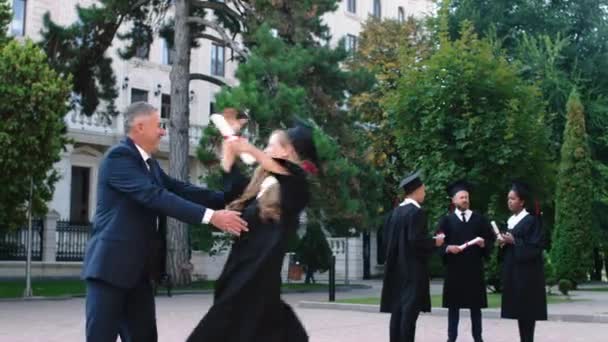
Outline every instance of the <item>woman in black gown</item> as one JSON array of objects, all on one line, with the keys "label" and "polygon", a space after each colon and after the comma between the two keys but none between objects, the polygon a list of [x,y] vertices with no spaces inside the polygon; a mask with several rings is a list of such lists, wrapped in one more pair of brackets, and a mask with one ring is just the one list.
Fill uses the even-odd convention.
[{"label": "woman in black gown", "polygon": [[[299,222],[299,216],[309,201],[310,196],[308,186],[307,173],[316,171],[314,164],[317,158],[311,129],[301,124],[286,131],[277,131],[272,134],[264,151],[259,150],[243,139],[225,142],[222,163],[226,198],[237,198],[226,208],[241,211],[250,231],[235,240],[225,266],[216,284],[214,304],[186,341],[209,342],[271,342],[288,341],[303,342],[308,341],[307,333],[289,305],[281,300],[281,270],[290,234],[294,234]],[[240,175],[234,164],[235,156],[244,152],[253,155],[260,165],[249,183]]]},{"label": "woman in black gown", "polygon": [[514,183],[508,195],[508,206],[513,215],[509,219],[507,225],[509,233],[502,235],[504,251],[502,281],[503,286],[501,316],[502,318],[517,319],[518,323],[521,342],[532,342],[534,338],[535,321],[547,319],[547,310],[544,269],[543,252],[545,243],[543,230],[540,218],[532,215],[525,208],[530,202],[530,192],[528,186],[522,183]]}]

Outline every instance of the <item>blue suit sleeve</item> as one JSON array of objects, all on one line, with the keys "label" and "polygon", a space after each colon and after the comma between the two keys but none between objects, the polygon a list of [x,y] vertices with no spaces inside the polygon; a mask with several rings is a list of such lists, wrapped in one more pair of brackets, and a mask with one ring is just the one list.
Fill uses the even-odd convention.
[{"label": "blue suit sleeve", "polygon": [[169,176],[159,167],[159,168],[163,183],[168,190],[187,200],[206,207],[216,210],[223,209],[226,203],[225,204],[224,194],[218,191],[214,191],[193,185],[189,183],[180,181]]},{"label": "blue suit sleeve", "polygon": [[181,198],[166,189],[155,184],[145,172],[143,168],[139,165],[136,158],[126,149],[115,149],[108,155],[105,168],[108,173],[108,185],[115,190],[124,194],[133,200],[144,206],[161,214],[175,218],[186,223],[197,224],[201,222],[206,208],[202,206]]}]

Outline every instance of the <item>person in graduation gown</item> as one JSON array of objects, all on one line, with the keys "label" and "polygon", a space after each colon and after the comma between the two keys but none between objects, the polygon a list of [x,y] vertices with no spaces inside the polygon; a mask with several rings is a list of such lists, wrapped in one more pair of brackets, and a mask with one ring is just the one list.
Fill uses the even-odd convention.
[{"label": "person in graduation gown", "polygon": [[[443,291],[443,307],[448,308],[448,342],[455,342],[458,334],[459,312],[462,307],[470,310],[472,333],[475,342],[482,342],[482,323],[481,308],[487,308],[487,300],[484,270],[484,261],[490,254],[494,239],[494,235],[489,221],[479,213],[470,210],[470,184],[463,180],[452,183],[447,188],[455,211],[441,218],[438,224],[438,233],[445,234],[445,245],[440,248],[440,253],[446,268]],[[466,244],[477,238],[482,238],[477,242],[467,246]],[[464,250],[461,246],[465,246]]]},{"label": "person in graduation gown", "polygon": [[502,235],[503,261],[502,284],[503,288],[502,299],[501,318],[517,319],[518,323],[521,342],[532,342],[534,339],[535,321],[547,319],[547,310],[544,269],[543,252],[545,245],[545,239],[540,217],[533,216],[526,208],[531,200],[529,187],[525,183],[514,182],[508,196],[508,207],[512,214],[507,223],[508,233]]},{"label": "person in graduation gown", "polygon": [[[272,134],[264,151],[259,150],[243,139],[225,141],[222,164],[225,173],[224,178],[225,193],[231,196],[237,192],[241,195],[226,207],[242,212],[242,217],[248,224],[249,231],[234,241],[229,256],[215,287],[214,304],[195,328],[187,340],[191,342],[271,342],[288,341],[303,342],[308,341],[307,333],[291,308],[280,298],[281,284],[281,270],[290,235],[298,228],[300,215],[310,199],[307,173],[316,173],[315,163],[317,159],[311,128],[300,124],[286,131],[277,131]],[[259,165],[249,182],[241,176],[234,164],[235,154],[248,153],[254,156]]]},{"label": "person in graduation gown", "polygon": [[388,217],[383,228],[387,243],[384,276],[380,308],[381,312],[391,313],[390,326],[390,342],[414,342],[416,322],[420,312],[430,312],[431,308],[430,295],[430,277],[428,263],[435,247],[443,245],[443,237],[439,236],[434,239],[429,234],[427,226],[427,213],[420,207],[425,198],[425,187],[417,171],[403,179],[399,186],[404,191],[406,198]]}]

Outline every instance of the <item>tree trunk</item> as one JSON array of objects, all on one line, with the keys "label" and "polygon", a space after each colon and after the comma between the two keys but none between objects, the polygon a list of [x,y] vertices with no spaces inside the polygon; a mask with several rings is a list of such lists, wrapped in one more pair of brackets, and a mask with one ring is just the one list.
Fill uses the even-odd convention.
[{"label": "tree trunk", "polygon": [[[187,20],[189,13],[189,0],[175,0],[175,56],[170,75],[171,85],[171,108],[169,134],[170,141],[169,168],[170,176],[180,180],[187,180],[189,172],[188,164],[189,144],[189,96],[190,48],[190,30]],[[167,271],[174,285],[185,285],[191,282],[190,250],[187,225],[169,217],[167,235]]]}]

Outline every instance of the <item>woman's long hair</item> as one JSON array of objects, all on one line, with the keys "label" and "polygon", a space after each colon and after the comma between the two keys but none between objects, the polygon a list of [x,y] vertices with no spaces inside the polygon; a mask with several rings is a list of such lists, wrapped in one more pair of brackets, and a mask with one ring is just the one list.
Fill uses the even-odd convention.
[{"label": "woman's long hair", "polygon": [[[258,199],[258,206],[260,218],[264,221],[279,221],[281,214],[280,191],[280,184],[276,181],[274,184],[270,185]],[[256,198],[261,189],[261,185],[267,177],[271,176],[271,174],[260,166],[255,170],[251,180],[241,196],[229,204],[226,208],[230,210],[241,211],[243,210],[249,201]],[[279,143],[284,146],[289,144],[289,140],[284,130],[276,130],[271,135],[277,134],[279,137]]]}]

